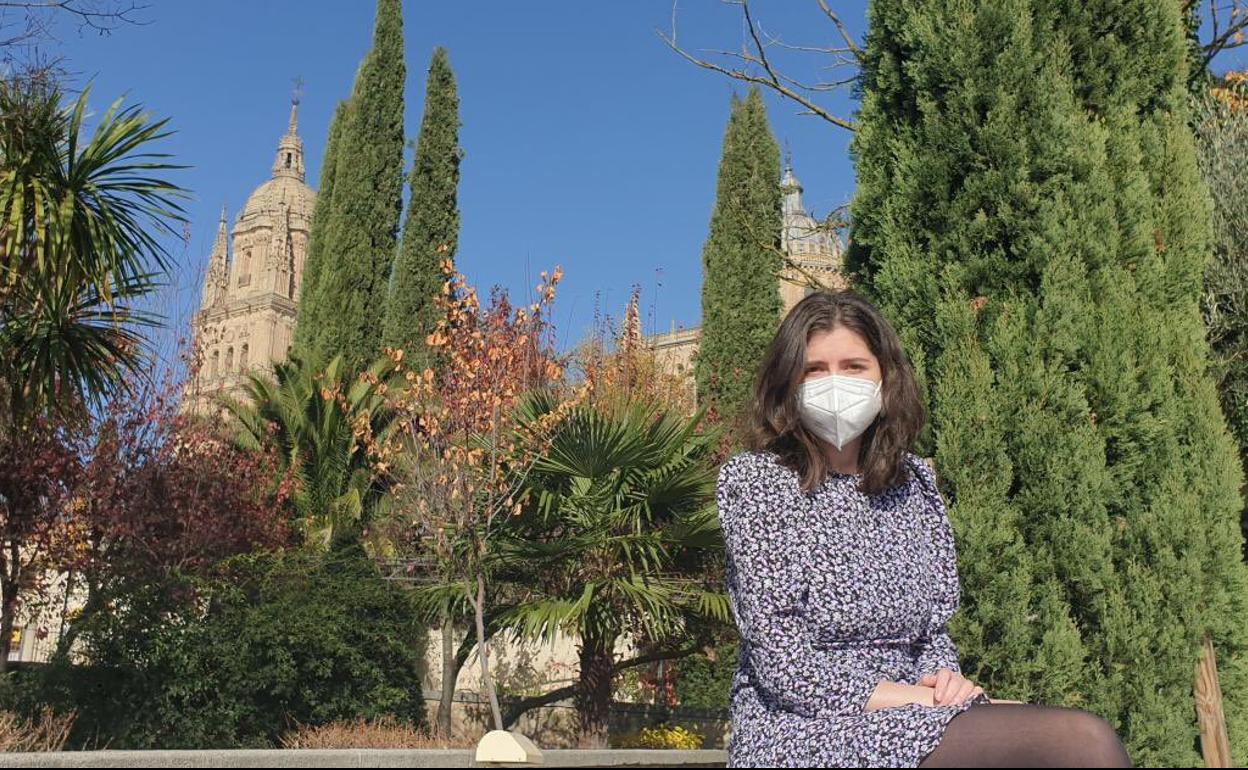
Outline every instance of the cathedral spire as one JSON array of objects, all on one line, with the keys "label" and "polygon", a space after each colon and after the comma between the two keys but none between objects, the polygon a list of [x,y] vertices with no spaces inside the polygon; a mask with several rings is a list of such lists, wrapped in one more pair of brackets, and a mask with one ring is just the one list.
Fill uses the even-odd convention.
[{"label": "cathedral spire", "polygon": [[223,203],[219,221],[219,226],[213,250],[214,256],[219,250],[223,255],[226,251],[227,235],[227,205]]},{"label": "cathedral spire", "polygon": [[302,142],[298,134],[298,113],[299,99],[297,95],[292,97],[291,104],[291,109],[287,132],[280,139],[274,164],[272,169],[274,177],[292,177],[303,183],[305,179],[305,174]]},{"label": "cathedral spire", "polygon": [[786,165],[782,178],[781,185],[783,200],[782,210],[785,216],[806,215],[802,199],[803,188],[794,174],[790,160]]},{"label": "cathedral spire", "polygon": [[229,262],[226,206],[223,204],[218,230],[210,256],[208,268],[205,280],[203,299],[203,307],[207,308],[221,301],[225,296],[228,286]]},{"label": "cathedral spire", "polygon": [[626,312],[624,323],[619,343],[621,349],[628,352],[634,352],[639,348],[642,338],[640,307],[640,287],[635,285]]}]

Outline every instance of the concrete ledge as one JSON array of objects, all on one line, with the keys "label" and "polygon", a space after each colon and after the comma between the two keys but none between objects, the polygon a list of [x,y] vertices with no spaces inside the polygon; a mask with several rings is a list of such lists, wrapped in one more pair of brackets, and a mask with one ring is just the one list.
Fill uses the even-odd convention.
[{"label": "concrete ledge", "polygon": [[[403,768],[474,767],[473,750],[400,750],[233,750],[64,752],[0,754],[0,767],[68,768],[139,767],[166,768],[252,768],[267,767],[290,768]],[[719,750],[660,750],[618,749],[614,750],[544,750],[544,765],[523,765],[523,767],[592,767],[606,768],[675,766],[688,767],[725,767],[727,752]]]}]

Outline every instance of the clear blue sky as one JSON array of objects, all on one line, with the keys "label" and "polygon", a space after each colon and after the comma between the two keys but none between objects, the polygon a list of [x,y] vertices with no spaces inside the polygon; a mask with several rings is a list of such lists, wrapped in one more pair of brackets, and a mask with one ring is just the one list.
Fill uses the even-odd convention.
[{"label": "clear blue sky", "polygon": [[[672,24],[672,0],[533,0],[522,2],[404,2],[408,72],[406,96],[408,134],[415,137],[423,107],[425,71],[434,45],[446,45],[459,85],[466,157],[462,167],[459,268],[480,288],[501,285],[522,298],[541,270],[562,264],[567,275],[556,304],[561,347],[574,343],[590,330],[596,311],[619,317],[633,284],[641,284],[646,331],[699,323],[700,253],[714,199],[716,171],[731,93],[744,85],[695,67],[671,52],[655,34]],[[310,184],[317,185],[326,132],[335,103],[349,94],[357,66],[369,47],[375,5],[372,0],[152,0],[140,26],[125,26],[102,38],[61,23],[58,49],[80,82],[93,82],[92,105],[97,113],[120,94],[169,119],[176,132],[164,148],[191,168],[176,176],[193,194],[189,242],[172,246],[180,256],[178,292],[166,312],[180,334],[199,300],[200,282],[223,202],[234,216],[254,187],[267,178],[278,138],[285,129],[293,78],[304,79],[301,120]],[[810,209],[819,217],[850,199],[854,185],[847,133],[767,93],[773,132],[789,148]],[[688,49],[740,48],[744,31],[738,8],[716,0],[678,0],[678,41]],[[763,28],[791,44],[827,46],[838,40],[814,0],[755,0],[751,7]],[[781,59],[786,72],[814,81],[826,60],[816,55],[791,53]],[[847,22],[860,40],[865,24],[865,0],[836,0]],[[848,90],[823,100],[843,116],[856,109]]]},{"label": "clear blue sky", "polygon": [[[577,342],[592,326],[595,310],[618,317],[634,284],[642,285],[646,331],[699,323],[700,253],[714,199],[717,164],[732,91],[744,85],[686,63],[662,43],[655,30],[671,28],[671,0],[491,2],[408,2],[404,3],[407,62],[407,131],[413,138],[419,128],[428,60],[435,45],[447,46],[458,83],[462,117],[461,233],[458,266],[482,289],[498,284],[522,297],[543,270],[562,264],[566,274],[556,304],[561,347]],[[285,130],[293,77],[304,79],[300,132],[305,144],[309,183],[316,187],[328,124],[336,101],[348,96],[358,64],[369,48],[375,5],[371,0],[215,0],[211,2],[156,2],[140,16],[147,22],[99,37],[63,23],[58,33],[68,65],[81,82],[93,82],[91,105],[98,114],[119,94],[141,103],[157,116],[169,116],[176,133],[164,147],[191,168],[176,176],[192,192],[190,238],[180,263],[178,302],[165,314],[183,326],[199,300],[199,285],[223,202],[234,216],[253,188],[267,178],[278,138]],[[854,174],[847,153],[849,134],[768,95],[774,133],[790,148],[811,209],[820,216],[851,198]],[[715,0],[680,0],[677,19],[679,42],[690,48],[739,48],[743,30],[738,9]],[[828,45],[835,34],[814,2],[756,2],[755,13],[764,27],[794,44]],[[815,78],[820,59],[809,56],[792,62],[790,70]],[[847,114],[853,107],[846,91],[825,100]],[[864,5],[855,0],[848,18],[861,33]]]}]

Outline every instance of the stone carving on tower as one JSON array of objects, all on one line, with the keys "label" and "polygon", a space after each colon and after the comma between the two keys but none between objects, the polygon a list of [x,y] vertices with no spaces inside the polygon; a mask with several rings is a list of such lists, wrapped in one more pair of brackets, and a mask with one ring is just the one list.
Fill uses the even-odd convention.
[{"label": "stone carving on tower", "polygon": [[271,369],[273,363],[285,360],[293,337],[298,300],[316,193],[306,184],[302,141],[298,134],[298,99],[293,99],[287,131],[280,139],[270,177],[251,194],[228,235],[224,210],[205,277],[202,304],[191,322],[199,369],[187,385],[183,408],[202,411],[218,396],[242,396],[242,386],[251,370]]}]

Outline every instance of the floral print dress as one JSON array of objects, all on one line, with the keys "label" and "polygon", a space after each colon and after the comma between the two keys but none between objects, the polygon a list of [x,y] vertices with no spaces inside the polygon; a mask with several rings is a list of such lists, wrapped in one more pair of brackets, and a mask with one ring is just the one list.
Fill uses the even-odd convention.
[{"label": "floral print dress", "polygon": [[832,473],[810,494],[801,491],[798,475],[768,453],[745,453],[733,458],[721,468],[716,496],[726,548],[727,588],[741,639],[741,656],[731,690],[732,735],[729,744],[729,767],[914,767],[935,748],[951,718],[987,698],[954,706],[925,707],[917,704],[867,711],[864,706],[880,680],[916,684],[923,675],[944,667],[960,673],[955,646],[945,628],[959,603],[959,586],[951,527],[931,469],[913,455],[905,455],[909,479],[880,495],[868,496],[858,491],[859,476]]}]

